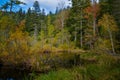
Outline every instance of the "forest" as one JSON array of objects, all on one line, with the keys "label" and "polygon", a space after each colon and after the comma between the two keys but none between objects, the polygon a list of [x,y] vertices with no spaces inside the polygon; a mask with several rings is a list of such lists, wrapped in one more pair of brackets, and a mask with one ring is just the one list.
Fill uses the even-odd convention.
[{"label": "forest", "polygon": [[[27,4],[18,0],[9,0],[1,5],[0,6],[0,80],[120,80],[120,0],[69,0],[71,6],[66,6],[64,0],[60,0],[56,8],[55,13],[51,11],[47,13],[43,7],[42,9],[38,0],[34,1],[33,5],[29,9],[25,11],[25,10],[17,6],[23,5],[27,5]],[[0,0],[0,4],[2,1]]]}]

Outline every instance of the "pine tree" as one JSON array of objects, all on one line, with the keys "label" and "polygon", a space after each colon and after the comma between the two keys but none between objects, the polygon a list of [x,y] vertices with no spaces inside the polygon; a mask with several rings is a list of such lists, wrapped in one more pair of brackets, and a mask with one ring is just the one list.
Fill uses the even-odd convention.
[{"label": "pine tree", "polygon": [[85,30],[85,44],[89,45],[91,49],[94,48],[94,45],[97,39],[98,35],[98,29],[97,22],[99,14],[100,9],[99,5],[95,0],[92,4],[84,9],[85,14],[84,18],[85,17],[87,23],[85,24],[87,24]]},{"label": "pine tree", "polygon": [[36,42],[38,38],[37,38],[39,30],[40,30],[40,23],[41,25],[40,18],[40,14],[41,10],[40,9],[39,2],[37,1],[35,1],[33,5],[34,9],[31,17],[32,17],[33,21],[33,25],[34,29],[33,27],[34,31],[34,42]]},{"label": "pine tree", "polygon": [[44,7],[41,12],[41,20],[43,20],[44,22],[45,18],[45,13],[46,15]]},{"label": "pine tree", "polygon": [[16,14],[16,21],[18,25],[25,17],[25,14],[22,9],[21,7],[18,12]]},{"label": "pine tree", "polygon": [[[74,31],[76,34],[77,32],[77,41],[79,42],[77,42],[82,49],[83,45],[83,36],[85,24],[84,13],[84,9],[88,6],[90,5],[90,0],[72,0],[72,9],[71,7],[69,17],[66,24],[68,27],[69,25],[69,30],[72,35],[73,35]],[[75,40],[76,40],[75,37],[76,39],[76,36],[72,36],[72,40]]]},{"label": "pine tree", "polygon": [[111,14],[112,12],[111,13],[112,9],[112,6],[111,5],[113,0],[99,0],[101,9],[101,14],[107,13]]},{"label": "pine tree", "polygon": [[33,27],[33,23],[32,14],[32,10],[29,8],[26,14],[25,19],[25,30],[31,34],[32,34],[33,30],[34,30]]},{"label": "pine tree", "polygon": [[25,6],[25,3],[24,3],[19,0],[9,0],[9,1],[5,3],[2,7],[2,8],[6,10],[9,9],[10,12],[12,12],[14,7],[20,5],[20,4],[24,4]]},{"label": "pine tree", "polygon": [[59,12],[58,7],[56,7],[55,15],[56,14],[60,13]]},{"label": "pine tree", "polygon": [[118,25],[119,32],[116,33],[116,43],[117,45],[115,46],[119,46],[117,48],[118,54],[120,51],[120,36],[119,38],[120,34],[120,0],[113,0],[111,4],[112,6],[112,15],[114,16],[116,23],[117,21],[117,27]]},{"label": "pine tree", "polygon": [[40,9],[39,2],[38,1],[35,1],[33,5],[35,13],[39,13],[38,14],[42,11]]}]

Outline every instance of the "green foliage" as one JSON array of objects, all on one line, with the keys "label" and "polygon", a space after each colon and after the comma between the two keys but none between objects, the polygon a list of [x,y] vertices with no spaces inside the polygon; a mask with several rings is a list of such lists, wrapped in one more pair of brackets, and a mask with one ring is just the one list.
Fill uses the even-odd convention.
[{"label": "green foliage", "polygon": [[[20,23],[22,24],[19,24],[18,28],[17,26],[14,32],[10,32],[9,34],[9,38],[8,36],[7,40],[3,40],[5,41],[0,44],[3,45],[5,46],[3,47],[2,45],[1,57],[2,55],[2,60],[3,60],[5,64],[12,63],[12,64],[16,64],[24,62],[29,54],[28,38],[28,34],[25,32],[23,32],[24,26],[24,21]],[[2,36],[4,36],[3,34]],[[7,58],[8,57],[10,58]]]},{"label": "green foliage", "polygon": [[[112,32],[114,32],[118,30],[116,23],[114,19],[111,15],[107,14],[104,14],[102,18],[99,20],[99,24],[102,28],[102,30],[108,31],[109,28]],[[104,34],[105,36],[105,33]]]},{"label": "green foliage", "polygon": [[3,51],[6,51],[7,47],[5,46],[7,46],[7,42],[9,38],[11,33],[15,30],[14,27],[15,29],[15,25],[14,20],[7,16],[3,16],[2,18],[1,16],[0,23],[0,51],[2,55]]},{"label": "green foliage", "polygon": [[24,3],[19,0],[10,0],[8,1],[0,8],[3,9],[6,11],[8,10],[6,9],[10,9],[10,12],[12,12],[13,8],[20,5],[20,4],[24,4],[25,6],[25,3]]},{"label": "green foliage", "polygon": [[57,33],[55,38],[57,39],[57,45],[60,45],[61,43],[61,45],[65,44],[69,45],[70,41],[70,38],[71,36],[68,31],[69,30],[63,29],[61,32]]},{"label": "green foliage", "polygon": [[0,29],[2,30],[9,29],[9,31],[13,30],[15,26],[14,20],[8,16],[3,16],[0,20]]},{"label": "green foliage", "polygon": [[111,6],[113,2],[113,0],[100,0],[101,10],[102,15],[103,14],[106,13],[110,13],[111,15],[112,11],[112,6]]},{"label": "green foliage", "polygon": [[40,9],[39,2],[37,1],[35,1],[33,5],[33,6],[35,10],[33,10],[37,13],[40,13]]},{"label": "green foliage", "polygon": [[[101,6],[99,8],[99,3],[94,5],[90,3],[90,0],[72,0],[72,7],[67,9],[63,9],[58,12],[56,13],[58,14],[53,14],[51,13],[47,15],[45,15],[45,10],[43,9],[41,13],[40,7],[38,1],[35,1],[34,6],[33,4],[34,10],[28,9],[27,13],[24,13],[22,9],[21,9],[17,12],[12,12],[12,7],[15,5],[21,4],[22,3],[17,0],[10,0],[14,4],[10,6],[10,13],[7,9],[9,4],[5,4],[5,6],[2,6],[7,10],[0,11],[0,61],[1,59],[4,64],[10,64],[21,67],[21,65],[28,70],[32,71],[45,72],[49,72],[46,74],[42,74],[38,76],[34,74],[32,76],[36,80],[40,80],[38,79],[45,80],[120,80],[119,73],[120,75],[120,62],[118,56],[107,55],[108,53],[115,52],[115,50],[119,49],[119,45],[117,41],[115,41],[120,39],[116,37],[120,34],[115,33],[119,33],[119,29],[114,18],[112,14],[110,15],[104,13],[110,13],[108,9],[108,8],[112,8],[110,7],[111,2],[100,3]],[[95,31],[96,35],[94,35],[93,24],[94,20],[96,25],[96,29]],[[77,47],[81,45],[81,41],[83,44],[82,48],[86,49],[88,50],[81,50]],[[103,9],[100,14],[99,13],[100,8],[102,8]],[[58,5],[63,7],[65,5]],[[115,46],[112,44],[115,43]],[[69,53],[72,52],[74,53]]]},{"label": "green foliage", "polygon": [[71,73],[67,70],[63,70],[65,69],[61,70],[60,70],[56,72],[54,71],[49,72],[47,75],[41,75],[41,77],[38,77],[34,80],[73,80],[74,79]]},{"label": "green foliage", "polygon": [[92,64],[90,63],[83,66],[77,66],[76,68],[76,66],[70,69],[60,69],[57,71],[51,71],[47,74],[44,74],[36,76],[35,77],[36,80],[57,80],[55,79],[59,80],[63,79],[61,80],[94,80],[92,79],[97,80],[119,80],[120,78],[119,76],[120,72],[120,68],[119,68],[120,66],[117,60],[120,60],[116,58],[118,57],[115,57],[105,54],[98,55],[94,53],[86,53],[81,55],[82,57],[83,58],[88,56],[90,57],[91,55],[91,57],[93,56],[97,56],[98,60],[99,61],[95,64]]},{"label": "green foliage", "polygon": [[[106,45],[109,45],[109,43],[108,43],[110,39],[111,45],[112,46],[112,49],[114,54],[115,53],[115,50],[114,50],[115,47],[114,47],[114,44],[113,44],[115,39],[113,36],[115,36],[115,32],[117,32],[118,31],[118,28],[117,26],[116,23],[113,17],[110,15],[109,14],[104,14],[103,17],[99,20],[99,24],[101,29],[101,35],[104,41],[105,40],[104,43],[106,43]],[[108,35],[108,37],[106,37]],[[104,33],[104,36],[103,36]],[[107,41],[108,41],[108,42]]]},{"label": "green foliage", "polygon": [[24,20],[25,16],[25,13],[21,7],[19,10],[15,15],[16,23],[19,24],[20,24],[21,21]]},{"label": "green foliage", "polygon": [[[80,42],[79,43],[81,35],[80,37],[80,35],[82,30],[82,35],[84,33],[84,29],[85,29],[87,22],[86,24],[86,19],[84,18],[85,12],[84,14],[84,9],[89,6],[90,6],[90,0],[72,0],[72,6],[74,6],[70,9],[69,14],[69,16],[66,22],[66,27],[68,27],[68,31],[70,32],[71,36],[71,40],[74,41],[75,39],[74,40],[75,37],[74,32],[76,32],[77,44],[76,46],[79,46]],[[81,28],[82,25],[83,28]]]}]

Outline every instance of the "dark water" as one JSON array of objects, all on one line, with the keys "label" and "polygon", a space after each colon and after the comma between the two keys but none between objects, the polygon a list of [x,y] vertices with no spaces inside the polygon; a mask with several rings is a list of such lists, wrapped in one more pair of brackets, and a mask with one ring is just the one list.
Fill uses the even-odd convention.
[{"label": "dark water", "polygon": [[[29,76],[29,72],[24,70],[19,70],[11,67],[7,67],[3,66],[5,67],[0,67],[0,80],[23,80],[27,77]],[[28,78],[28,80],[29,80],[29,79]]]}]

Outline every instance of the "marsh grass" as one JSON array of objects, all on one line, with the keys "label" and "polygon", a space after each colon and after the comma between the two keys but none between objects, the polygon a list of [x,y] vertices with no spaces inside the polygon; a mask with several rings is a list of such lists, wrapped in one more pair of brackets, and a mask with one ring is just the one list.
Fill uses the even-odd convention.
[{"label": "marsh grass", "polygon": [[35,76],[35,80],[120,80],[120,66],[119,62],[120,63],[118,59],[115,57],[110,55],[104,54],[98,54],[100,55],[96,54],[98,55],[91,53],[93,54],[89,53],[87,53],[80,56],[85,59],[86,59],[90,60],[88,59],[95,58],[97,61],[97,63],[92,64],[94,63],[92,63],[76,66],[73,67],[68,69],[69,68],[62,68],[57,70],[57,71],[55,70],[51,71],[47,74],[41,74],[37,76]]}]

